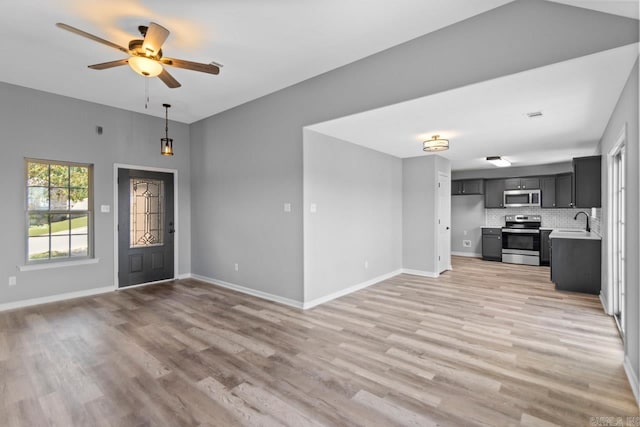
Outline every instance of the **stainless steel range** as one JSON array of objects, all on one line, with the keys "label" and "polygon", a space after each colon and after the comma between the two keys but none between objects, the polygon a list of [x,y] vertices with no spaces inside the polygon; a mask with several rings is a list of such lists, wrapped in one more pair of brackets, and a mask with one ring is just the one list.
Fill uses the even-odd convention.
[{"label": "stainless steel range", "polygon": [[534,265],[540,265],[540,237],[541,215],[507,215],[505,218],[505,226],[502,230],[502,261],[508,263]]}]

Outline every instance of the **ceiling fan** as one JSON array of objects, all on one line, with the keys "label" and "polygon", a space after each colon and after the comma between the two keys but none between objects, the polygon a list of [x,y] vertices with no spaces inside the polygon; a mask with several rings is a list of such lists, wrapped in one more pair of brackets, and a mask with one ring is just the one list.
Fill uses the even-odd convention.
[{"label": "ceiling fan", "polygon": [[164,65],[217,75],[220,71],[221,65],[213,63],[207,64],[172,58],[164,57],[161,47],[170,34],[169,30],[156,23],[152,22],[147,26],[138,26],[143,39],[134,39],[129,42],[128,48],[123,47],[104,39],[63,23],[56,23],[58,27],[121,51],[130,56],[124,59],[91,65],[87,66],[98,71],[128,64],[136,73],[146,77],[157,77],[161,80],[170,88],[176,88],[182,85],[162,66]]}]

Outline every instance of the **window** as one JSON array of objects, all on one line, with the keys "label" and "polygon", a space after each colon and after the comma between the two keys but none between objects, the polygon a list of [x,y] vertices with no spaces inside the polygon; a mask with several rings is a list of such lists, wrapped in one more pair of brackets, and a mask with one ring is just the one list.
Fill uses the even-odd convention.
[{"label": "window", "polygon": [[27,241],[27,263],[33,263],[62,260],[67,261],[74,259],[87,258],[93,256],[92,240],[93,210],[92,195],[92,165],[42,160],[26,159],[26,182],[27,186],[26,203]]}]

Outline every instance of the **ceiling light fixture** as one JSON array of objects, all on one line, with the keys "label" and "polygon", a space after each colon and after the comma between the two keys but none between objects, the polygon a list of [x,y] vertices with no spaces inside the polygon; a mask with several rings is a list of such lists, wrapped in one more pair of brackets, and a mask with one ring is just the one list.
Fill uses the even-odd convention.
[{"label": "ceiling light fixture", "polygon": [[173,139],[168,137],[168,109],[172,106],[169,104],[163,104],[163,107],[165,107],[166,111],[165,137],[161,139],[161,154],[164,156],[174,156],[173,147]]},{"label": "ceiling light fixture", "polygon": [[500,156],[488,156],[490,157],[486,157],[486,160],[494,165],[498,167],[507,167],[511,165],[512,164],[508,160],[504,159]]},{"label": "ceiling light fixture", "polygon": [[445,139],[441,139],[439,135],[434,135],[431,140],[427,140],[423,142],[423,151],[430,152],[435,152],[444,151],[449,149],[449,140]]},{"label": "ceiling light fixture", "polygon": [[140,75],[146,77],[155,77],[162,73],[163,69],[162,65],[158,62],[150,58],[142,56],[131,56],[128,60],[129,67]]}]

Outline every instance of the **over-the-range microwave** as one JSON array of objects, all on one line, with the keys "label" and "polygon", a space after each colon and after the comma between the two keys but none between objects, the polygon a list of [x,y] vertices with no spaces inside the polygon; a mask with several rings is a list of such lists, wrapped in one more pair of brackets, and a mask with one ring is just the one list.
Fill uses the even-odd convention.
[{"label": "over-the-range microwave", "polygon": [[539,207],[541,203],[540,190],[505,190],[503,195],[504,199],[503,201],[504,207]]}]

